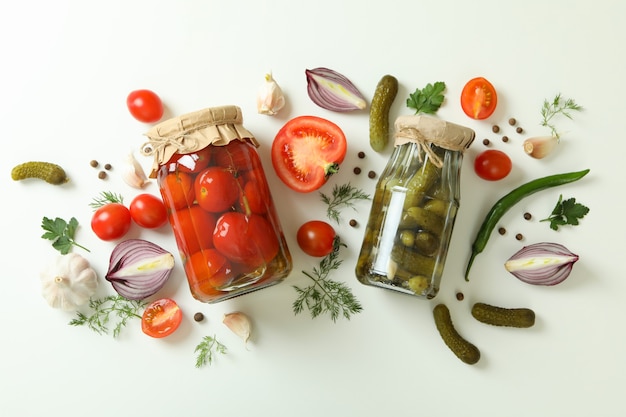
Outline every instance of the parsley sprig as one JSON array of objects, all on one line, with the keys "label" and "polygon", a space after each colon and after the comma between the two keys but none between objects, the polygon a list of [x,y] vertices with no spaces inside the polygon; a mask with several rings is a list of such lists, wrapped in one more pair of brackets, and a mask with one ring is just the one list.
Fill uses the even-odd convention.
[{"label": "parsley sprig", "polygon": [[75,241],[75,234],[79,224],[76,218],[73,217],[68,221],[58,217],[54,219],[44,217],[41,226],[46,232],[40,237],[52,241],[52,246],[62,254],[67,254],[71,251],[72,246],[76,246],[88,252],[91,252],[89,250]]},{"label": "parsley sprig", "polygon": [[369,194],[364,193],[362,190],[347,183],[348,184],[335,185],[330,196],[320,192],[321,199],[327,206],[327,217],[339,223],[340,219],[340,209],[344,207],[350,207],[354,209],[354,204],[356,200],[369,200],[370,198]]},{"label": "parsley sprig", "polygon": [[542,120],[541,125],[550,129],[552,135],[558,139],[560,136],[555,126],[552,121],[554,117],[560,114],[570,119],[574,119],[571,113],[573,111],[581,111],[584,109],[572,99],[564,99],[559,92],[552,101],[545,99],[541,111]]},{"label": "parsley sprig", "polygon": [[89,316],[81,312],[77,312],[77,316],[68,323],[73,326],[85,326],[99,334],[108,334],[109,330],[108,327],[113,318],[117,318],[113,332],[113,337],[117,337],[123,327],[125,327],[130,319],[137,318],[141,319],[140,311],[147,305],[144,301],[130,300],[118,295],[112,295],[99,299],[89,299],[89,307],[92,311]]},{"label": "parsley sprig", "polygon": [[417,88],[414,92],[410,94],[406,103],[407,107],[414,109],[416,114],[422,113],[429,114],[435,114],[442,104],[445,98],[443,93],[447,87],[444,82],[439,81],[432,84],[428,84],[422,89]]},{"label": "parsley sprig", "polygon": [[550,221],[550,228],[554,230],[558,230],[559,226],[570,225],[579,225],[579,219],[583,218],[589,211],[589,208],[579,203],[577,203],[575,198],[571,198],[564,200],[562,195],[560,195],[556,205],[550,216],[539,221]]},{"label": "parsley sprig", "polygon": [[195,365],[197,369],[206,365],[211,365],[214,359],[214,354],[226,354],[227,350],[226,346],[221,343],[213,336],[205,336],[199,344],[195,348],[194,352],[197,353],[196,361]]},{"label": "parsley sprig", "polygon": [[336,322],[340,314],[346,319],[350,319],[352,314],[358,313],[362,311],[362,306],[346,284],[329,279],[329,275],[331,271],[338,269],[342,262],[338,257],[340,247],[345,246],[337,236],[334,243],[333,251],[321,260],[319,266],[314,268],[312,273],[302,271],[304,275],[311,279],[314,283],[307,287],[301,288],[293,285],[298,295],[292,306],[293,310],[296,315],[302,312],[306,306],[309,311],[313,319],[322,314],[329,313],[332,320]]}]

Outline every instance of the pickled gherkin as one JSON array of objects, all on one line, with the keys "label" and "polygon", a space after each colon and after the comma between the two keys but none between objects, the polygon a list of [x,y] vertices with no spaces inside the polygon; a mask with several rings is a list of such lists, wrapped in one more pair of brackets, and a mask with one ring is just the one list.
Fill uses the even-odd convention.
[{"label": "pickled gherkin", "polygon": [[395,123],[396,136],[394,149],[386,167],[378,180],[355,272],[360,283],[397,291],[427,299],[435,297],[438,292],[460,199],[460,170],[464,151],[474,139],[474,132],[470,129],[440,120],[429,116],[401,116]]}]

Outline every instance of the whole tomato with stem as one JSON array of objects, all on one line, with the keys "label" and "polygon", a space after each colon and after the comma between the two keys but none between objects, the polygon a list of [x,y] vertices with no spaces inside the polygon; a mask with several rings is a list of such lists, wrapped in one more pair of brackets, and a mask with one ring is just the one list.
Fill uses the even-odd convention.
[{"label": "whole tomato with stem", "polygon": [[[91,221],[91,226],[92,230],[101,240],[108,241],[116,240],[122,238],[130,229],[132,220],[130,212],[121,199],[109,198],[109,200],[101,202],[93,214]],[[111,193],[109,197],[114,197]]]},{"label": "whole tomato with stem", "polygon": [[336,237],[336,232],[332,226],[324,221],[316,220],[311,220],[301,225],[297,232],[297,241],[300,248],[307,254],[314,257],[323,257],[329,254],[333,251]]}]

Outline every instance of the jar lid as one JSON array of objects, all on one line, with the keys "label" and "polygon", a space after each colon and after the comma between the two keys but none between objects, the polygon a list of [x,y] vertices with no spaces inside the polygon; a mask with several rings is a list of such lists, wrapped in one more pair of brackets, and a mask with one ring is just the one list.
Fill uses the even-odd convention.
[{"label": "jar lid", "polygon": [[433,144],[446,149],[456,151],[463,151],[469,147],[475,138],[475,132],[469,128],[430,116],[422,115],[404,115],[397,118],[395,124],[395,147],[408,142],[413,142],[426,145]]},{"label": "jar lid", "polygon": [[141,152],[145,155],[154,155],[154,161],[149,178],[155,178],[159,165],[167,162],[176,153],[184,154],[200,150],[209,145],[223,146],[234,140],[246,140],[258,147],[258,143],[252,134],[243,127],[243,116],[240,108],[232,105],[213,107],[182,115],[162,122],[154,126],[145,134],[150,139],[141,148]]}]

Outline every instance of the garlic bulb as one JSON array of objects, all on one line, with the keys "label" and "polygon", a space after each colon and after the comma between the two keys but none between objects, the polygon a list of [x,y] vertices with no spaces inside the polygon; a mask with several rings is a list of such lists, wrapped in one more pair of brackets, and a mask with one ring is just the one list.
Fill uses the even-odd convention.
[{"label": "garlic bulb", "polygon": [[85,304],[95,292],[98,285],[97,273],[90,266],[89,262],[83,257],[75,253],[70,253],[58,256],[48,268],[41,272],[42,294],[51,307],[69,311],[74,310],[78,307]]},{"label": "garlic bulb", "polygon": [[239,312],[227,313],[229,314],[224,315],[223,323],[232,331],[243,340],[246,345],[251,333],[251,324],[249,318],[243,313]]},{"label": "garlic bulb", "polygon": [[141,189],[145,187],[149,182],[146,174],[142,167],[131,152],[126,159],[126,165],[124,171],[122,175],[123,180],[130,186],[134,188]]},{"label": "garlic bulb", "polygon": [[285,98],[281,88],[280,87],[273,78],[271,74],[265,74],[265,81],[260,88],[257,95],[257,107],[258,113],[272,116],[277,114],[285,105]]}]

